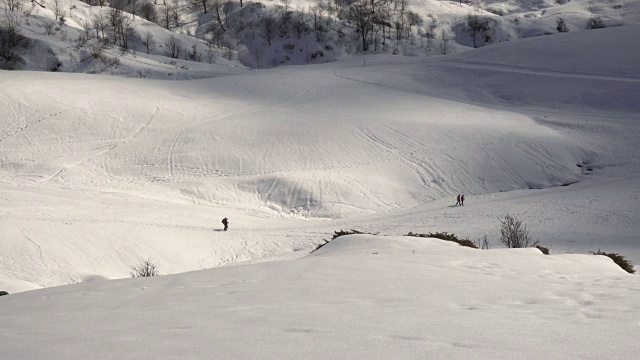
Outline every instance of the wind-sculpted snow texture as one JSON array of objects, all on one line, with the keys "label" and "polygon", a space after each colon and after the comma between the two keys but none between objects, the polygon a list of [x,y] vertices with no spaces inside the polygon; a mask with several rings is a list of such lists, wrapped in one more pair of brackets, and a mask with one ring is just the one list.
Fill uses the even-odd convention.
[{"label": "wind-sculpted snow texture", "polygon": [[306,258],[298,260],[229,267],[163,277],[94,282],[21,293],[0,298],[0,349],[4,359],[75,359],[98,358],[134,359],[147,358],[170,359],[388,359],[392,358],[413,359],[438,358],[456,359],[635,358],[640,350],[637,337],[640,287],[640,278],[627,274],[606,257],[585,255],[542,255],[537,249],[476,250],[435,239],[357,235],[340,237]]},{"label": "wind-sculpted snow texture", "polygon": [[[472,238],[486,233],[496,242],[498,219],[508,213],[522,217],[544,244],[556,252],[597,250],[616,251],[638,261],[639,133],[640,94],[639,49],[628,46],[638,30],[637,25],[505,43],[467,55],[434,60],[376,56],[355,59],[317,66],[280,68],[204,80],[176,82],[67,74],[0,72],[0,199],[1,249],[0,286],[12,291],[77,282],[93,276],[124,277],[141,256],[158,259],[164,273],[195,270],[246,260],[300,257],[340,227],[400,234],[410,231],[447,231]],[[596,40],[608,46],[612,55],[581,58]],[[457,193],[467,194],[465,208],[452,208]],[[231,223],[227,234],[214,231],[226,215]],[[579,54],[574,66],[563,58],[567,54]]]}]

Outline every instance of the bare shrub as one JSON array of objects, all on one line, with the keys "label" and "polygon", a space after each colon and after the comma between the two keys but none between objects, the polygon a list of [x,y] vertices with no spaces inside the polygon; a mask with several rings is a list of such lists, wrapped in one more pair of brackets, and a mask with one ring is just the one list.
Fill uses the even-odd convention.
[{"label": "bare shrub", "polygon": [[91,47],[91,55],[93,59],[97,59],[100,58],[103,52],[103,48],[102,44],[98,43]]},{"label": "bare shrub", "polygon": [[167,41],[165,43],[165,48],[166,56],[176,59],[179,57],[182,47],[180,40],[176,39],[175,36],[171,35]]},{"label": "bare shrub", "polygon": [[54,33],[55,27],[55,23],[51,21],[46,21],[43,25],[45,32],[47,35],[51,35]]},{"label": "bare shrub", "polygon": [[595,29],[604,28],[606,27],[603,20],[600,16],[592,16],[594,17],[590,17],[587,21],[587,28],[590,29]]},{"label": "bare shrub", "polygon": [[522,220],[510,215],[506,215],[504,220],[499,220],[501,224],[500,228],[501,234],[501,242],[508,248],[519,248],[536,247],[539,243],[539,241],[533,239],[529,231],[528,226],[524,224]]},{"label": "bare shrub", "polygon": [[141,259],[138,265],[131,267],[131,272],[130,274],[132,278],[141,277],[148,277],[159,276],[161,275],[159,271],[159,265],[151,260],[152,259],[146,258],[148,259]]},{"label": "bare shrub", "polygon": [[556,28],[558,32],[562,33],[567,32],[569,32],[569,30],[563,18],[560,17],[556,19],[557,24]]}]

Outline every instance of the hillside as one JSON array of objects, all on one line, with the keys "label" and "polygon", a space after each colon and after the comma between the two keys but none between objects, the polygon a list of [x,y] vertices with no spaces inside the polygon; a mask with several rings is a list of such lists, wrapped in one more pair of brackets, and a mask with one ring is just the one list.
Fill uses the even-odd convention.
[{"label": "hillside", "polygon": [[[0,23],[13,24],[26,41],[18,47],[16,59],[8,62],[0,60],[0,67],[15,70],[27,70],[97,74],[131,77],[176,80],[209,78],[245,72],[246,68],[235,62],[225,59],[218,48],[210,46],[204,41],[168,30],[132,14],[113,8],[88,5],[81,1],[73,0],[69,1],[69,10],[65,5],[62,15],[55,16],[55,1],[45,0],[40,3],[23,4],[22,11],[7,12]],[[168,46],[171,37],[178,53],[171,55]]]},{"label": "hillside", "polygon": [[639,306],[640,278],[626,274],[606,257],[581,255],[544,256],[534,249],[477,251],[435,239],[360,235],[340,237],[309,256],[298,260],[229,267],[170,276],[111,281],[99,281],[22,293],[0,298],[0,316],[4,320],[0,332],[0,349],[5,359],[85,359],[89,357],[128,359],[151,358],[176,359],[232,358],[236,359],[275,358],[279,359],[356,358],[383,359],[393,358],[418,359],[428,358],[531,359],[549,358],[580,359],[587,357],[634,358],[640,349],[636,335]]},{"label": "hillside", "polygon": [[[391,54],[413,57],[422,57],[465,52],[472,49],[521,39],[559,33],[557,21],[562,19],[566,32],[585,32],[589,19],[598,19],[598,26],[614,27],[639,22],[635,3],[624,4],[619,0],[530,1],[500,0],[473,1],[403,0],[383,2],[356,2],[352,3],[297,0],[258,2],[164,0],[160,2],[111,0],[107,1],[49,0],[27,3],[22,0],[10,0],[18,6],[1,22],[10,23],[27,39],[17,46],[16,56],[0,55],[0,68],[30,70],[74,72],[163,79],[193,79],[240,73],[247,68],[259,69],[290,65],[317,64],[347,59],[366,54]],[[473,15],[479,30],[474,34],[470,29],[469,15]],[[372,16],[358,17],[354,9],[360,9]]]}]

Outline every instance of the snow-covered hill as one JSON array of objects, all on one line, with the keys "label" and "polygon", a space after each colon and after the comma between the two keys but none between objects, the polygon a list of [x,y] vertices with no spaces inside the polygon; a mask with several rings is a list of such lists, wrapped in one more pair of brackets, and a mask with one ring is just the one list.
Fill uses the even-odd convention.
[{"label": "snow-covered hill", "polygon": [[[530,37],[557,34],[557,21],[561,18],[568,32],[586,31],[588,19],[597,18],[607,27],[638,23],[637,1],[624,4],[621,0],[525,1],[507,0],[459,1],[425,0],[377,2],[376,18],[363,42],[353,18],[349,16],[349,3],[297,0],[257,2],[209,1],[207,15],[196,2],[184,0],[164,0],[160,2],[113,0],[101,7],[97,1],[86,0],[97,6],[91,6],[78,0],[43,0],[39,2],[24,3],[13,15],[20,31],[29,40],[28,49],[21,51],[22,61],[0,62],[0,67],[14,69],[92,73],[136,77],[168,79],[197,79],[242,72],[245,68],[269,68],[278,66],[326,63],[372,53],[417,57],[464,52],[473,48]],[[475,14],[489,26],[476,35],[470,35],[467,15]],[[124,21],[114,21],[114,9],[124,9]],[[273,21],[269,36],[265,32],[265,18]],[[179,49],[168,44],[172,36],[179,44]],[[95,18],[101,16],[104,21],[99,26]]]},{"label": "snow-covered hill", "polygon": [[[176,80],[206,78],[245,72],[246,68],[236,62],[225,59],[218,48],[209,46],[204,41],[165,29],[158,25],[124,12],[120,13],[126,23],[128,40],[125,48],[120,41],[115,41],[111,18],[115,10],[109,7],[91,6],[81,1],[71,0],[68,8],[63,9],[64,23],[54,15],[55,1],[43,0],[42,2],[25,4],[20,12],[11,12],[5,15],[0,23],[15,22],[19,33],[27,39],[27,46],[21,46],[19,52],[21,60],[4,67],[17,70],[53,71],[111,75],[139,78],[150,78]],[[171,37],[179,48],[174,57],[169,54],[168,42]],[[96,24],[97,17],[105,24],[103,30]]]},{"label": "snow-covered hill", "polygon": [[423,358],[474,359],[608,358],[634,359],[640,350],[637,338],[640,285],[640,277],[628,275],[606,257],[583,255],[543,255],[536,249],[500,250],[475,250],[435,239],[358,235],[340,237],[306,258],[298,260],[229,267],[156,278],[92,282],[0,297],[0,351],[5,359],[84,359],[88,358],[235,359],[355,359]]},{"label": "snow-covered hill", "polygon": [[[640,73],[632,66],[640,61],[638,49],[627,47],[637,29],[637,25],[530,39],[487,47],[468,56],[419,59],[380,55],[316,66],[286,67],[203,80],[181,82],[37,72],[0,72],[0,97],[4,116],[0,121],[0,224],[2,228],[0,289],[13,291],[72,283],[100,276],[111,278],[124,277],[141,256],[160,260],[164,274],[195,270],[246,260],[301,257],[339,228],[358,228],[395,236],[410,231],[447,231],[474,238],[486,233],[496,246],[498,218],[510,213],[524,219],[544,245],[551,246],[553,252],[603,250],[623,253],[637,263],[640,257],[637,240],[640,220],[638,174]],[[612,56],[583,56],[594,41],[606,43]],[[224,215],[231,219],[231,232],[215,231]],[[457,193],[468,195],[465,208],[452,208]],[[558,60],[576,55],[576,61]]]},{"label": "snow-covered hill", "polygon": [[[375,10],[378,14],[371,31],[368,35],[367,50],[359,40],[357,27],[349,16],[348,4],[343,2],[296,0],[255,2],[241,8],[234,4],[219,19],[210,8],[208,15],[202,14],[202,8],[183,6],[181,31],[221,44],[226,42],[237,52],[238,60],[249,67],[268,68],[285,64],[292,65],[323,63],[350,58],[364,53],[393,54],[415,57],[464,52],[474,48],[474,41],[469,29],[467,16],[474,14],[487,21],[489,28],[481,34],[475,35],[477,47],[532,37],[558,34],[558,20],[563,20],[567,31],[578,32],[588,30],[588,20],[594,18],[602,20],[602,26],[613,27],[640,20],[632,2],[629,6],[620,0],[547,0],[531,1],[509,0],[466,0],[462,1],[420,0],[377,2],[384,5]],[[267,41],[262,30],[264,19],[269,16],[279,21],[304,21],[306,30],[301,32],[294,29],[283,31]],[[375,28],[380,22],[387,23],[386,31]],[[406,33],[399,36],[396,29],[405,28]],[[318,21],[323,24],[320,31],[316,30]],[[443,50],[444,38],[447,43]]]}]

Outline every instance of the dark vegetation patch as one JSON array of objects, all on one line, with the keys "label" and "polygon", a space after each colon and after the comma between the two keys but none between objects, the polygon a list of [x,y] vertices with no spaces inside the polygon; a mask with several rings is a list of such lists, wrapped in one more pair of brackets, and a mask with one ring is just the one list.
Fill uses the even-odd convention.
[{"label": "dark vegetation patch", "polygon": [[437,238],[442,240],[454,242],[462,246],[468,247],[476,249],[478,248],[476,244],[472,241],[468,239],[459,239],[454,233],[449,234],[445,232],[440,232],[432,233],[430,232],[426,234],[414,233],[410,232],[404,236],[420,237],[427,238]]},{"label": "dark vegetation patch", "polygon": [[347,235],[362,234],[374,235],[378,235],[378,233],[372,233],[364,232],[357,230],[353,229],[349,230],[342,230],[342,229],[338,231],[334,231],[334,233],[331,239],[329,240],[324,240],[324,243],[322,243],[316,246],[310,253],[312,253],[316,251],[324,246],[333,240],[341,236]]},{"label": "dark vegetation patch", "polygon": [[627,259],[623,256],[617,253],[608,253],[604,252],[599,249],[597,252],[591,251],[589,252],[594,255],[601,255],[606,256],[610,258],[619,266],[628,273],[632,274],[636,273],[633,264]]},{"label": "dark vegetation patch", "polygon": [[550,255],[550,253],[549,248],[538,245],[534,246],[539,250],[545,255]]},{"label": "dark vegetation patch", "polygon": [[564,187],[572,185],[577,183],[580,181],[570,181],[572,182],[567,182],[560,185],[560,186]]}]

